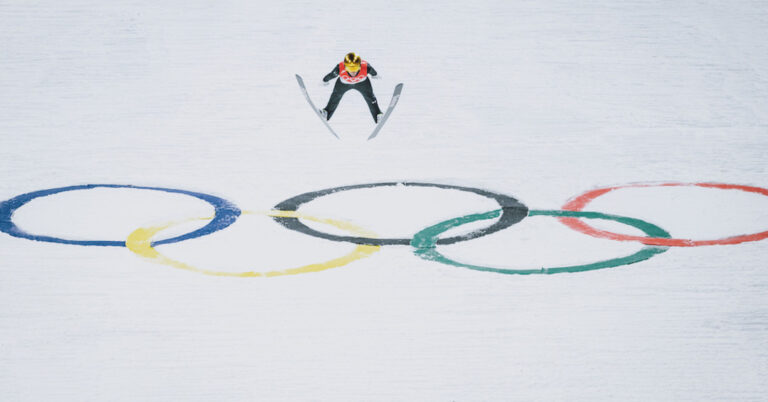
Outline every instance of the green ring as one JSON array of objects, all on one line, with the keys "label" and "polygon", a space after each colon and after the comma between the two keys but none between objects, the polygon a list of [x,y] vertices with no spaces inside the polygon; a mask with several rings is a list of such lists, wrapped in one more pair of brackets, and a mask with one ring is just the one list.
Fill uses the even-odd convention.
[{"label": "green ring", "polygon": [[[658,246],[645,246],[639,251],[629,256],[615,258],[588,264],[570,266],[524,270],[518,269],[505,269],[480,266],[462,263],[448,258],[436,250],[436,245],[439,235],[452,228],[476,221],[497,218],[502,210],[495,210],[489,212],[469,215],[444,221],[422,230],[414,235],[411,244],[415,249],[414,253],[422,259],[439,262],[444,264],[481,271],[494,272],[504,274],[551,274],[571,272],[579,272],[609,268],[636,263],[648,259],[657,254],[665,252],[670,247]],[[555,210],[530,210],[527,216],[535,216],[574,217],[592,219],[606,219],[632,226],[642,231],[650,237],[669,238],[670,234],[663,229],[653,224],[637,219],[594,212]]]}]

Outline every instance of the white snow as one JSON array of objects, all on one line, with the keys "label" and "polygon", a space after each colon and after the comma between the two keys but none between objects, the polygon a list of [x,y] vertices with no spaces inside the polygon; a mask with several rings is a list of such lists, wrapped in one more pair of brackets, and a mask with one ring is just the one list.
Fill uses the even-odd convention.
[{"label": "white snow", "polygon": [[[309,2],[311,1],[0,1],[0,200],[51,187],[104,183],[177,188],[220,196],[246,210],[263,211],[292,196],[331,187],[386,181],[433,182],[510,194],[532,209],[558,209],[572,197],[595,188],[641,182],[716,182],[768,187],[768,5],[765,1],[475,1]],[[409,246],[386,246],[367,258],[321,272],[271,278],[215,277],[161,265],[119,247],[89,247],[37,242],[0,233],[0,400],[258,401],[765,400],[768,388],[768,240],[729,246],[675,248],[634,265],[576,274],[516,276],[474,271],[418,259]],[[78,239],[121,240],[137,228],[211,215],[211,207],[192,197],[143,190],[92,189],[35,199],[14,213],[14,222],[31,233]],[[586,209],[648,220],[680,238],[709,239],[768,230],[768,197],[731,190],[674,187],[618,190],[595,200]],[[355,247],[294,233],[260,215],[243,215],[232,227],[203,238],[156,247],[165,256],[203,269],[270,271],[325,261],[347,254]],[[498,208],[492,200],[451,190],[399,187],[337,193],[306,204],[300,211],[355,223],[384,237],[405,237],[442,220]],[[463,262],[511,268],[580,264],[632,254],[643,245],[592,238],[572,231],[551,217],[539,216],[487,237],[439,248],[445,255]],[[347,93],[331,122],[343,140],[333,139],[307,106],[292,75],[301,73],[315,102],[324,105],[331,90],[319,82],[348,51],[356,51],[383,75],[373,86],[383,106],[397,83],[405,83],[399,105],[376,140],[364,140],[374,126],[360,95]],[[202,226],[202,220],[157,233],[163,239]],[[632,228],[590,220],[597,227],[636,235]],[[306,223],[317,230],[343,233],[324,224]]]}]

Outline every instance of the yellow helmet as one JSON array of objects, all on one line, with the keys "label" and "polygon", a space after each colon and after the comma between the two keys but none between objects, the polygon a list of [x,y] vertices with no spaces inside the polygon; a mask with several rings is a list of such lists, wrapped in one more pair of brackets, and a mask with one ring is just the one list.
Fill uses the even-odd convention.
[{"label": "yellow helmet", "polygon": [[360,70],[361,66],[361,60],[360,56],[353,52],[349,52],[351,53],[346,54],[344,58],[344,65],[347,71],[352,72],[356,72]]}]

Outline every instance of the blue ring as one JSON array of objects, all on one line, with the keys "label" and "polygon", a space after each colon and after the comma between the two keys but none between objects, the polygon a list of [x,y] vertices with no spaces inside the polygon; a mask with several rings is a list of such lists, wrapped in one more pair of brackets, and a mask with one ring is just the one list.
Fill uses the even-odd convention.
[{"label": "blue ring", "polygon": [[0,202],[0,232],[4,232],[12,236],[38,241],[88,246],[125,246],[125,241],[91,240],[71,240],[48,236],[35,235],[25,232],[13,223],[12,216],[16,210],[32,200],[41,197],[68,191],[90,189],[99,187],[106,188],[123,188],[151,190],[188,195],[202,200],[213,206],[215,210],[214,218],[205,226],[189,233],[151,243],[157,245],[174,243],[207,235],[223,229],[234,223],[241,214],[240,209],[232,203],[219,197],[206,194],[176,189],[127,185],[99,184],[90,184],[64,187],[37,191],[20,195],[5,201]]}]

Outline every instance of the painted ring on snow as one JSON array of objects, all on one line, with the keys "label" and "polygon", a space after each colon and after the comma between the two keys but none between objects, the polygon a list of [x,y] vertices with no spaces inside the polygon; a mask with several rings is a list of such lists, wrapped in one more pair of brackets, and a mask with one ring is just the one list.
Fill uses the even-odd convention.
[{"label": "painted ring on snow", "polygon": [[[345,186],[305,193],[291,198],[276,205],[273,209],[285,211],[298,211],[301,205],[323,196],[344,191],[359,189],[392,186],[431,187],[469,192],[493,199],[501,206],[501,215],[498,221],[492,225],[466,234],[437,240],[437,244],[449,244],[469,240],[490,234],[512,226],[525,218],[528,212],[528,208],[513,197],[480,189],[450,185],[429,183],[407,182],[385,182],[381,183],[364,184]],[[273,217],[277,222],[289,229],[317,237],[335,241],[341,241],[367,245],[407,245],[411,243],[411,238],[382,238],[378,239],[365,237],[342,236],[321,232],[313,229],[304,224],[297,218]]]},{"label": "painted ring on snow", "polygon": [[[500,210],[495,210],[486,213],[470,215],[442,222],[422,230],[415,235],[411,244],[415,248],[414,253],[422,259],[439,262],[444,264],[481,271],[509,274],[552,274],[570,272],[579,272],[609,268],[640,262],[668,250],[668,247],[646,246],[639,251],[629,256],[610,259],[588,264],[550,268],[530,269],[516,269],[494,268],[463,263],[450,259],[436,250],[437,238],[440,234],[454,227],[481,220],[491,219],[499,216]],[[666,231],[655,225],[638,219],[592,212],[549,210],[530,210],[528,216],[538,216],[573,217],[610,220],[636,227],[650,236],[662,238],[669,235]]]},{"label": "painted ring on snow", "polygon": [[231,225],[240,215],[240,209],[232,203],[216,196],[184,190],[164,188],[127,185],[101,184],[89,184],[41,190],[20,195],[5,201],[0,202],[0,231],[16,237],[39,241],[57,243],[90,246],[125,246],[125,241],[95,240],[72,240],[49,236],[31,234],[26,232],[14,224],[11,217],[16,210],[32,200],[41,197],[69,191],[99,188],[122,188],[150,190],[188,195],[203,200],[215,208],[215,214],[212,220],[204,226],[186,234],[154,242],[156,245],[174,243],[207,235],[223,229]]},{"label": "painted ring on snow", "polygon": [[[576,218],[561,218],[560,221],[574,230],[596,237],[624,241],[638,241],[647,245],[687,247],[714,245],[730,245],[761,240],[768,237],[768,231],[750,234],[739,235],[715,240],[697,240],[673,238],[669,238],[662,236],[651,236],[645,237],[620,234],[594,228]],[[564,210],[579,211],[583,210],[587,204],[600,196],[612,191],[624,188],[649,187],[659,187],[692,186],[730,190],[738,190],[768,196],[768,189],[757,187],[731,184],[713,183],[661,183],[659,184],[631,184],[597,189],[589,191],[570,200],[562,207]]]},{"label": "painted ring on snow", "polygon": [[[194,220],[211,218],[195,218],[184,221],[167,223],[159,226],[138,229],[131,233],[125,243],[127,248],[137,254],[158,263],[194,272],[215,276],[242,277],[269,277],[285,275],[290,275],[321,271],[346,265],[354,261],[367,257],[380,250],[380,246],[357,245],[353,251],[341,257],[321,263],[305,265],[300,267],[264,272],[247,271],[243,272],[223,272],[197,268],[193,266],[164,256],[153,247],[151,240],[154,235],[161,231],[181,223]],[[243,211],[242,214],[262,214],[274,217],[284,217],[301,218],[331,225],[359,235],[375,236],[375,234],[346,222],[300,214],[294,211],[279,211],[259,212]]]}]

